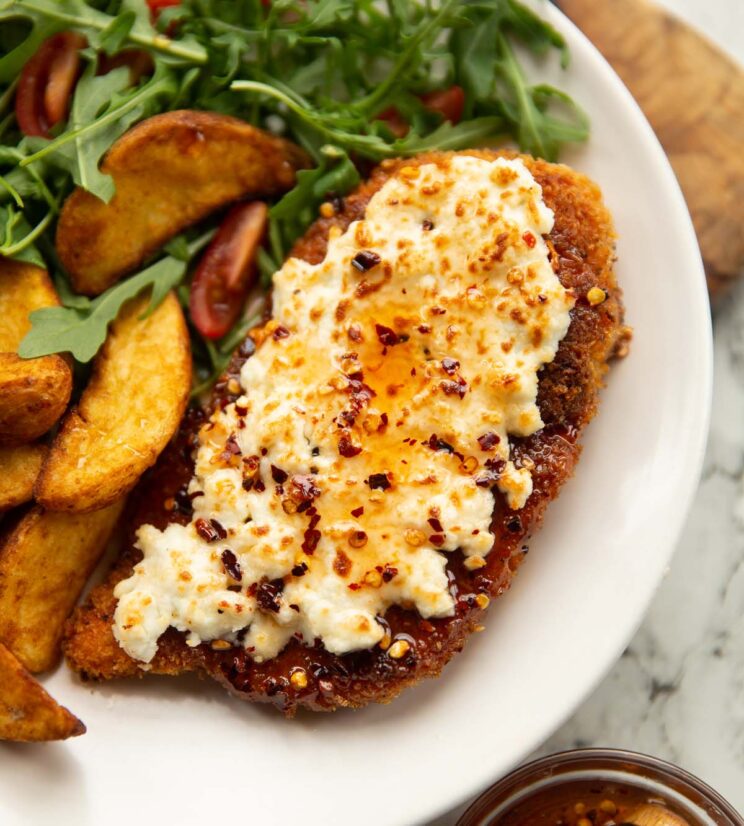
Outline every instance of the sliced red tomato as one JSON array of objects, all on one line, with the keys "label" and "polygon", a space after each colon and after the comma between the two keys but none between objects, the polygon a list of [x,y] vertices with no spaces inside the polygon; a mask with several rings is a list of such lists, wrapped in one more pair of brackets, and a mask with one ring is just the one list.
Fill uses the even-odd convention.
[{"label": "sliced red tomato", "polygon": [[156,13],[160,10],[164,8],[180,5],[180,0],[147,0],[147,4],[151,11],[151,12]]},{"label": "sliced red tomato", "polygon": [[257,201],[238,204],[230,210],[200,261],[192,281],[189,306],[191,318],[198,331],[206,338],[219,339],[229,331],[240,315],[248,292],[253,283],[257,272],[256,257],[266,229],[268,209],[265,203]]},{"label": "sliced red tomato", "polygon": [[465,102],[465,92],[460,86],[454,85],[448,89],[435,91],[422,95],[420,99],[425,107],[433,112],[441,114],[444,120],[448,121],[455,124],[461,120]]},{"label": "sliced red tomato", "polygon": [[148,52],[138,49],[125,49],[110,56],[103,53],[98,56],[97,74],[102,75],[120,67],[125,66],[129,68],[129,80],[132,85],[136,85],[143,76],[150,75],[154,72],[154,61]]},{"label": "sliced red tomato", "polygon": [[48,78],[44,94],[44,108],[50,127],[66,118],[70,100],[80,72],[80,59],[79,50],[85,48],[87,41],[82,35],[72,32],[64,32],[57,36],[59,40],[59,46],[54,50],[49,67]]},{"label": "sliced red tomato", "polygon": [[[461,120],[465,101],[465,93],[461,87],[455,85],[444,90],[437,90],[420,96],[421,102],[428,110],[440,114],[445,121],[457,123]],[[394,135],[399,138],[405,137],[410,128],[408,123],[395,106],[391,106],[379,114],[376,119],[385,121]]]},{"label": "sliced red tomato", "polygon": [[405,137],[409,130],[409,125],[405,119],[401,114],[396,107],[392,106],[386,109],[377,115],[376,119],[384,121],[393,134],[398,138]]},{"label": "sliced red tomato", "polygon": [[20,129],[25,135],[49,137],[49,129],[66,117],[74,88],[78,78],[80,65],[79,50],[87,45],[85,38],[75,32],[61,32],[45,40],[34,55],[22,68],[15,100],[15,112]]}]

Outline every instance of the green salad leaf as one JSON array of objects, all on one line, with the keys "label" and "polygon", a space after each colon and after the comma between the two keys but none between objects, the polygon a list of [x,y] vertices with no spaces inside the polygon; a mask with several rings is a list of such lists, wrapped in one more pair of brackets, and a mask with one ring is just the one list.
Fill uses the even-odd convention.
[{"label": "green salad leaf", "polygon": [[[298,173],[296,186],[270,207],[268,243],[258,256],[263,285],[268,286],[274,272],[315,217],[322,202],[347,193],[368,173],[371,164],[385,158],[487,145],[511,139],[526,151],[553,161],[565,143],[586,140],[589,122],[577,103],[559,88],[529,80],[518,55],[525,49],[543,62],[552,58],[567,67],[569,54],[561,34],[518,0],[277,0],[188,0],[154,14],[145,0],[0,0],[0,254],[47,265],[58,288],[64,306],[37,311],[20,352],[26,357],[69,351],[81,363],[93,358],[123,303],[143,290],[152,289],[154,305],[173,286],[188,306],[188,273],[201,246],[187,235],[173,239],[163,249],[164,257],[94,299],[74,294],[54,252],[54,231],[61,204],[75,185],[107,202],[116,194],[113,180],[101,170],[101,160],[113,142],[135,123],[153,114],[177,108],[205,109],[232,115],[285,136],[301,145],[315,161],[315,168]],[[82,34],[88,43],[67,119],[53,128],[50,138],[25,137],[13,115],[20,71],[48,36],[69,29]],[[244,318],[218,344],[204,341],[192,330],[198,374],[213,377],[246,327]],[[101,57],[133,49],[148,52],[153,72],[132,82],[125,66],[103,73]],[[456,85],[465,93],[462,117],[454,124],[426,103],[426,95]],[[214,226],[214,216],[193,230],[197,234]]]},{"label": "green salad leaf", "polygon": [[150,308],[154,309],[162,301],[166,294],[182,280],[186,267],[183,261],[167,256],[134,276],[121,282],[91,301],[86,308],[68,307],[47,307],[35,311],[29,316],[33,326],[21,343],[18,354],[25,358],[32,358],[59,352],[69,352],[79,362],[86,363],[94,357],[106,339],[109,325],[114,321],[123,305],[147,288],[152,290]]}]

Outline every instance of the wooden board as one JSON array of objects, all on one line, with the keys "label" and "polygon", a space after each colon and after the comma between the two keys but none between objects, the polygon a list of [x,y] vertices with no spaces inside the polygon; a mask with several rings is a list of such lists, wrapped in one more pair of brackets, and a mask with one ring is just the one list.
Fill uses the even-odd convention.
[{"label": "wooden board", "polygon": [[646,0],[557,0],[557,4],[587,35],[612,65],[641,106],[668,154],[688,202],[704,260],[711,294],[715,296],[744,270],[744,72],[734,61],[681,21]]}]

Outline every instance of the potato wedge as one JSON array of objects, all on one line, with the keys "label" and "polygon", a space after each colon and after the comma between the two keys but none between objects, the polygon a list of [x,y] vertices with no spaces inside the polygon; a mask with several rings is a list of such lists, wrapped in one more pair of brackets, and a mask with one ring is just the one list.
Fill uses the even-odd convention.
[{"label": "potato wedge", "polygon": [[187,404],[191,379],[191,362],[189,338],[183,314],[176,296],[171,292],[150,317],[141,318],[149,300],[147,296],[128,303],[110,330],[106,343],[97,357],[91,379],[77,406],[68,412],[50,449],[35,488],[36,500],[49,510],[80,512],[96,510],[114,502],[130,490],[145,470],[152,465],[177,429]]},{"label": "potato wedge", "polygon": [[105,509],[87,514],[51,513],[38,506],[32,508],[5,538],[0,550],[0,641],[7,646],[29,671],[36,673],[52,668],[58,660],[64,622],[72,610],[89,576],[102,554],[123,508],[123,499]]},{"label": "potato wedge", "polygon": [[20,741],[24,742],[62,740],[85,733],[86,726],[66,709],[58,704],[28,672],[6,647],[0,644],[0,740]]},{"label": "potato wedge", "polygon": [[16,445],[34,441],[52,427],[60,419],[66,408],[72,391],[72,375],[68,363],[62,358],[56,355],[24,360],[14,353],[0,353],[0,445]]},{"label": "potato wedge", "polygon": [[77,292],[95,296],[140,265],[144,259],[175,234],[221,206],[243,197],[269,197],[287,190],[294,184],[296,169],[308,164],[303,151],[290,143],[232,117],[206,112],[183,110],[154,116],[133,127],[110,148],[101,168],[113,176],[117,192],[109,204],[78,188],[68,197],[61,212],[56,235],[57,252]]},{"label": "potato wedge", "polygon": [[60,302],[55,289],[46,271],[31,264],[10,259],[0,256],[0,326],[0,352],[16,353],[21,341],[31,327],[29,316],[32,311],[45,307],[58,306]]},{"label": "potato wedge", "polygon": [[35,440],[49,429],[61,416],[68,404],[72,388],[72,374],[68,363],[62,356],[52,355],[26,361],[16,355],[19,344],[30,327],[29,314],[39,308],[59,305],[59,298],[45,270],[32,265],[0,257],[0,384],[0,445],[17,445]]},{"label": "potato wedge", "polygon": [[29,444],[15,447],[0,447],[0,512],[20,505],[30,500],[33,495],[33,489],[47,451],[46,445]]}]

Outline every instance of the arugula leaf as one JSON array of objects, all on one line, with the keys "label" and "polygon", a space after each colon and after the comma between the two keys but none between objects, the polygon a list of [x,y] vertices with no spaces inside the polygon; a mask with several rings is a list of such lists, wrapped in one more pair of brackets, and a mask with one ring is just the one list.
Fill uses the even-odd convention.
[{"label": "arugula leaf", "polygon": [[134,11],[129,10],[122,12],[110,22],[102,32],[100,36],[99,46],[108,56],[112,55],[121,49],[129,36],[136,21],[137,17]]},{"label": "arugula leaf", "polygon": [[[333,195],[342,196],[359,182],[358,164],[435,149],[462,149],[511,135],[524,150],[553,160],[565,142],[586,140],[588,119],[572,99],[552,86],[528,83],[513,48],[515,41],[538,56],[555,52],[567,66],[568,52],[561,34],[516,0],[287,0],[184,0],[176,7],[161,10],[154,23],[146,0],[0,0],[0,226],[0,254],[47,260],[65,306],[39,312],[24,345],[29,352],[69,350],[78,358],[91,359],[105,338],[106,328],[133,291],[155,287],[153,301],[182,278],[197,249],[191,231],[165,245],[166,258],[93,300],[73,294],[54,254],[53,230],[60,203],[75,183],[107,202],[114,194],[113,180],[100,170],[100,161],[112,143],[139,119],[174,108],[196,108],[231,114],[287,136],[306,149],[318,167],[298,173],[296,186],[269,210],[269,247],[258,255],[264,285],[317,214],[319,205]],[[51,139],[22,137],[11,109],[21,69],[47,36],[70,29],[85,35],[89,47],[82,54],[89,63],[78,82],[67,122],[56,125]],[[126,68],[96,76],[97,52],[113,54],[125,48],[146,50],[153,60],[154,74],[131,88]],[[457,83],[466,92],[462,122],[453,125],[426,108],[422,95]],[[195,354],[211,372],[224,362],[223,348],[195,340]],[[392,110],[409,125],[405,137],[396,137],[387,119]],[[238,325],[223,341],[243,333]]]},{"label": "arugula leaf", "polygon": [[[116,17],[99,10],[84,0],[0,0],[0,21],[26,17],[32,22],[33,28],[28,40],[19,46],[0,63],[0,82],[11,80],[45,38],[56,32],[68,29],[79,31],[87,37],[89,44],[95,48],[103,48],[102,36],[109,37]],[[173,40],[162,35],[150,22],[150,13],[145,0],[120,0],[119,4],[121,11],[134,13],[135,19],[126,40],[133,44],[151,50],[165,59],[170,59],[176,62],[202,65],[207,62],[207,48],[189,37]]]},{"label": "arugula leaf", "polygon": [[167,293],[181,281],[187,268],[185,263],[169,256],[162,259],[141,272],[111,288],[90,302],[88,308],[66,307],[52,307],[36,310],[30,314],[31,328],[19,346],[18,353],[22,358],[33,358],[54,353],[69,352],[79,362],[86,363],[92,359],[105,341],[109,326],[116,318],[124,303],[146,289],[152,290],[148,312],[154,310],[164,298]]},{"label": "arugula leaf", "polygon": [[[136,109],[123,115],[107,128],[91,132],[78,132],[77,138],[54,149],[47,149],[46,156],[48,161],[69,171],[75,184],[79,185],[106,202],[110,200],[116,190],[111,176],[99,171],[99,161],[114,139],[124,132],[139,114]],[[72,103],[68,126],[74,131],[79,130],[92,122],[109,107],[114,96],[129,86],[129,69],[121,67],[101,76],[95,76],[95,64],[89,63],[77,85]]]},{"label": "arugula leaf", "polygon": [[24,168],[43,158],[69,171],[74,181],[106,202],[115,194],[113,180],[99,171],[98,165],[102,156],[114,140],[122,134],[130,125],[155,109],[161,100],[166,101],[176,96],[178,90],[174,75],[164,64],[159,64],[151,79],[143,85],[124,94],[120,94],[128,85],[128,69],[121,67],[101,76],[95,76],[92,63],[82,77],[74,96],[69,128],[62,135],[48,142],[33,154],[23,158],[19,165]]},{"label": "arugula leaf", "polygon": [[265,282],[281,264],[295,240],[304,232],[317,215],[319,206],[334,194],[344,194],[359,183],[359,173],[345,152],[334,146],[325,146],[320,150],[321,161],[315,169],[298,171],[296,186],[269,209],[269,236],[273,260],[264,256],[260,264]]}]

